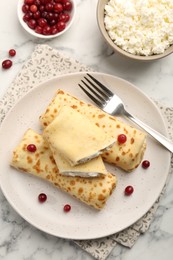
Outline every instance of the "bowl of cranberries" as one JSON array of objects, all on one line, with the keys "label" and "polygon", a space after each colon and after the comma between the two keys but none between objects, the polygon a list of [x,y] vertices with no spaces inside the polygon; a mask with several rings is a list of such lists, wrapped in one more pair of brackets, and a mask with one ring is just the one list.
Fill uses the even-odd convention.
[{"label": "bowl of cranberries", "polygon": [[47,39],[54,38],[66,32],[71,26],[74,20],[76,8],[75,0],[18,0],[18,17],[21,24],[26,31],[35,37]]}]

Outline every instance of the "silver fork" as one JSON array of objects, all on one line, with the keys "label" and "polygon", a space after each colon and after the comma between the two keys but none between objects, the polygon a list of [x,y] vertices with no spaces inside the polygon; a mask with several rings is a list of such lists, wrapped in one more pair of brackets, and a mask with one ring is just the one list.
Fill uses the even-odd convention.
[{"label": "silver fork", "polygon": [[143,122],[126,111],[123,103],[121,99],[115,94],[106,87],[99,81],[95,78],[89,74],[87,72],[88,77],[84,77],[84,80],[80,80],[83,84],[84,85],[78,84],[81,89],[85,92],[87,96],[97,104],[97,106],[107,113],[113,115],[118,115],[116,116],[122,115],[126,117],[138,125],[142,128],[156,140],[171,152],[173,153],[173,143],[167,138]]}]

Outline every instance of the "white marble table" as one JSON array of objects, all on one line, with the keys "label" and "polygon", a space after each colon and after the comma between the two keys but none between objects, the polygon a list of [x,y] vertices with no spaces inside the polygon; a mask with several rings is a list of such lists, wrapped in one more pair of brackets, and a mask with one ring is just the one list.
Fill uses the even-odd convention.
[{"label": "white marble table", "polygon": [[[102,38],[97,25],[96,14],[96,8],[97,0],[76,0],[77,4],[77,13],[75,21],[72,27],[64,36],[47,41],[39,40],[31,37],[23,31],[18,22],[16,13],[17,1],[11,0],[6,1],[0,1],[0,61],[6,60],[8,50],[12,48],[16,49],[17,53],[14,59],[14,64],[11,69],[4,71],[0,69],[0,98],[2,98],[11,82],[17,74],[24,63],[30,56],[35,46],[39,43],[45,43],[59,50],[63,50],[68,54],[97,71],[112,74],[123,78],[133,83],[140,89],[148,95],[168,106],[173,106],[173,93],[172,89],[173,77],[173,57],[172,55],[156,62],[146,63],[141,63],[129,60],[112,52],[108,47]],[[17,214],[5,199],[1,191],[0,192],[0,259],[10,260],[15,259],[45,260],[49,259],[64,260],[87,260],[94,259],[71,242],[48,235],[36,229],[30,225]],[[107,260],[117,259],[130,260],[151,260],[155,259],[160,260],[172,260],[173,252],[173,179],[172,177],[155,217],[149,230],[145,235],[141,236],[132,249],[123,248],[119,246],[114,249]]]}]

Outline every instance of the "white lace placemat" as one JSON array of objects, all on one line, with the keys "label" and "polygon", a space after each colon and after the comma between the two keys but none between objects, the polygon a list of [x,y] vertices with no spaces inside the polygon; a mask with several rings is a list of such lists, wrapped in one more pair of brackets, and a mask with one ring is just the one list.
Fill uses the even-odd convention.
[{"label": "white lace placemat", "polygon": [[[41,83],[59,75],[76,72],[91,71],[91,69],[82,64],[75,60],[69,57],[64,53],[56,50],[47,45],[37,45],[29,60],[26,62],[17,76],[11,84],[2,100],[0,102],[0,123],[2,121],[9,110],[17,101],[29,91],[33,88]],[[156,211],[159,205],[159,202],[165,190],[163,190],[159,198],[148,212],[139,220],[135,224],[121,232],[115,234],[110,236],[95,240],[73,241],[84,250],[91,254],[95,258],[99,260],[105,260],[110,253],[113,248],[118,244],[130,248],[134,245],[139,236],[147,231],[150,225]],[[171,139],[173,140],[173,108],[167,108],[157,103],[157,104],[164,116],[168,126],[168,131]],[[173,166],[173,161],[172,159],[170,170],[171,173]]]}]

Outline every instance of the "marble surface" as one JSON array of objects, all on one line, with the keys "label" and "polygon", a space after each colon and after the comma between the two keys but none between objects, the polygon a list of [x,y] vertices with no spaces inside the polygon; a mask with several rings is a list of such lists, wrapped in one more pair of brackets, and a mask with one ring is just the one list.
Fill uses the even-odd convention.
[{"label": "marble surface", "polygon": [[[24,63],[29,57],[37,44],[45,43],[59,50],[62,50],[72,57],[77,59],[82,63],[92,68],[97,71],[107,73],[118,76],[131,82],[149,96],[159,101],[168,106],[173,106],[173,93],[172,89],[173,75],[173,56],[171,55],[164,59],[149,63],[133,61],[120,56],[112,51],[103,40],[97,25],[96,10],[97,0],[76,0],[77,4],[77,13],[74,23],[71,28],[66,34],[52,40],[40,40],[33,38],[22,29],[17,18],[17,1],[11,0],[6,1],[0,1],[0,60],[1,62],[8,57],[8,50],[12,48],[16,49],[17,54],[13,59],[13,67],[5,71],[0,68],[0,98],[2,98],[10,84],[17,74]],[[78,248],[73,242],[51,236],[40,231],[31,226],[16,213],[6,200],[1,191],[0,192],[0,259],[10,260],[12,259],[45,260],[49,259],[64,260],[90,260],[94,258]],[[148,232],[141,236],[132,249],[128,249],[120,246],[116,246],[107,259],[112,260],[116,258],[118,260],[136,260],[140,258],[142,260],[149,260],[153,259],[162,260],[168,260],[172,259],[173,251],[173,220],[173,178],[171,178],[164,196],[157,211],[156,215]]]}]

